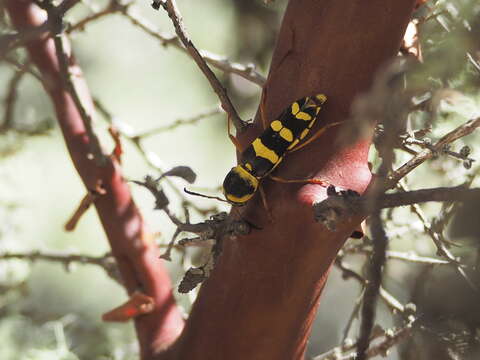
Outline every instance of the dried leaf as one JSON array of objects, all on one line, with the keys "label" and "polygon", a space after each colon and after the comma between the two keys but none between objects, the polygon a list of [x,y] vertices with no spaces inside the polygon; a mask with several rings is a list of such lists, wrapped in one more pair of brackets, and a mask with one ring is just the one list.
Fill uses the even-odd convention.
[{"label": "dried leaf", "polygon": [[161,177],[162,178],[166,176],[173,176],[182,178],[191,184],[196,181],[196,174],[190,167],[186,166],[177,166],[164,173]]}]

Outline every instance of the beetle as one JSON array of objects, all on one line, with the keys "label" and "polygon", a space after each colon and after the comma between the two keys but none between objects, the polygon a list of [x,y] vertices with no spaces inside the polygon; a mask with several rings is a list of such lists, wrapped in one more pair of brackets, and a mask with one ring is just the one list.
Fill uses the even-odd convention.
[{"label": "beetle", "polygon": [[[243,206],[251,199],[258,189],[261,180],[270,175],[288,153],[300,149],[318,137],[329,127],[337,124],[330,124],[319,129],[317,133],[299,145],[302,140],[307,136],[316,121],[320,111],[327,98],[323,93],[318,95],[304,97],[295,101],[280,114],[276,119],[272,121],[262,134],[255,139],[241,154],[239,164],[230,170],[223,183],[223,192],[228,202],[236,206]],[[285,180],[270,176],[274,180],[286,182],[309,182],[322,185],[328,184],[320,179],[295,180]]]}]

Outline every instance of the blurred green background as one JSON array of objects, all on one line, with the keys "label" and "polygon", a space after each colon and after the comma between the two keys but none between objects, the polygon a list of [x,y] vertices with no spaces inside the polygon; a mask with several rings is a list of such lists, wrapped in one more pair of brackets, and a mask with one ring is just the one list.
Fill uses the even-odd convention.
[{"label": "blurred green background", "polygon": [[[66,233],[62,228],[86,193],[69,158],[49,100],[38,82],[27,74],[20,82],[18,103],[15,108],[13,129],[0,133],[0,252],[27,252],[33,250],[101,255],[110,250],[94,210],[89,210],[72,233]],[[101,268],[90,265],[71,266],[67,269],[56,263],[38,261],[0,260],[0,359],[135,359],[138,351],[132,324],[106,324],[100,321],[101,314],[126,301],[126,295],[123,289],[106,276]],[[113,14],[91,23],[85,29],[71,36],[74,50],[87,79],[92,93],[115,117],[115,125],[136,133],[167,125],[217,106],[218,100],[193,61],[177,49],[163,46],[119,14]],[[421,39],[425,64],[414,69],[413,87],[424,86],[430,95],[430,107],[412,112],[408,122],[412,130],[432,125],[430,136],[434,140],[469,119],[479,115],[478,73],[466,57],[467,51],[478,60],[478,21],[479,5],[474,1],[437,1],[434,12],[444,12],[441,21],[431,20],[422,25]],[[224,55],[235,61],[255,63],[262,74],[266,73],[286,1],[273,2],[232,0],[187,1],[181,0],[179,4],[188,32],[198,48]],[[235,162],[234,148],[226,136],[226,118],[221,114],[206,118],[193,125],[184,126],[150,137],[144,141],[144,147],[157,156],[164,169],[179,165],[188,165],[197,173],[198,179],[192,189],[210,193],[217,192],[225,174]],[[324,352],[340,343],[344,327],[360,291],[359,283],[342,279],[340,273],[334,269],[323,298],[308,351],[312,355]],[[385,215],[391,249],[404,251],[412,250],[423,255],[435,255],[435,249],[422,224],[407,208],[400,208]],[[458,159],[442,156],[412,173],[407,179],[411,188],[458,185],[470,178],[478,187],[476,162],[469,170]],[[260,98],[260,88],[240,78],[215,71],[228,90],[243,119],[253,117]],[[384,286],[405,303],[412,300],[412,288],[422,267],[396,261],[389,261]],[[168,243],[174,229],[163,213],[153,211],[153,197],[142,188],[131,186],[134,197],[153,232],[161,233],[159,243]],[[124,140],[124,173],[127,178],[140,180],[147,174],[156,175],[132,144]],[[165,12],[152,10],[148,1],[137,1],[133,7],[140,16],[168,34],[174,32]],[[66,19],[72,24],[107,5],[107,1],[88,0],[68,13]],[[3,61],[0,65],[0,98],[5,99],[13,68]],[[94,128],[107,148],[113,145],[107,132],[108,124],[97,114]],[[397,320],[380,301],[378,321],[384,327],[391,327]],[[174,284],[178,284],[184,272],[177,256],[169,266]],[[455,250],[456,254],[468,256],[477,250],[478,244],[471,240]],[[476,134],[461,140],[453,146],[458,150],[464,144],[472,146],[476,158],[478,138]],[[194,295],[176,295],[180,304],[188,311]],[[440,205],[421,206],[430,218],[439,214]],[[348,260],[361,272],[365,258],[357,255]],[[400,165],[412,156],[398,150],[395,164]],[[182,210],[174,192],[169,191],[175,212]],[[202,207],[210,207],[213,201],[200,199],[197,203]],[[31,136],[26,133],[39,129],[48,128],[41,135]],[[10,28],[3,13],[2,30],[7,33]],[[400,352],[395,348],[387,359],[397,359]],[[25,54],[19,49],[14,55],[23,59]],[[407,352],[403,350],[399,357],[409,359]],[[199,214],[193,213],[193,219],[203,219]],[[372,162],[378,162],[372,149]],[[0,115],[4,112],[4,102],[0,106]],[[426,10],[416,13],[420,19]],[[186,184],[178,180],[180,190]],[[438,94],[438,103],[432,100]]]}]

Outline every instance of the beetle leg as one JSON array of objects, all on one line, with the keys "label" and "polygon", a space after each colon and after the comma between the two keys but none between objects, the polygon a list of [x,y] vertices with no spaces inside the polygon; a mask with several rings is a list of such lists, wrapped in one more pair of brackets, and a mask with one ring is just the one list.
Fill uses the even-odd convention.
[{"label": "beetle leg", "polygon": [[269,207],[265,192],[264,191],[262,186],[260,184],[258,189],[260,193],[263,205],[266,211],[269,222],[272,223],[274,222],[273,216]]},{"label": "beetle leg", "polygon": [[242,153],[243,150],[241,144],[240,144],[235,136],[231,134],[231,120],[230,116],[227,116],[227,132],[229,137],[236,149],[239,153]]},{"label": "beetle leg", "polygon": [[287,153],[291,153],[301,149],[315,140],[322,136],[325,131],[329,128],[340,124],[343,122],[335,122],[322,127],[318,129],[316,133],[311,136],[306,140],[299,145],[298,145],[287,151]]},{"label": "beetle leg", "polygon": [[330,184],[329,182],[321,179],[316,178],[298,179],[286,179],[279,177],[271,175],[269,175],[269,178],[275,181],[283,183],[301,183],[314,184],[319,185],[324,187],[328,187]]}]

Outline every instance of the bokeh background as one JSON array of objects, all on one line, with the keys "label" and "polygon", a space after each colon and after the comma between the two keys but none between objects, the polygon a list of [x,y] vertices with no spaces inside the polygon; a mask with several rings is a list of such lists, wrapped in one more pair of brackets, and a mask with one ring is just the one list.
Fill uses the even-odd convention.
[{"label": "bokeh background", "polygon": [[[27,74],[20,80],[13,122],[0,130],[0,359],[136,359],[138,350],[132,324],[101,323],[101,315],[126,300],[125,291],[107,276],[101,267],[90,265],[63,265],[55,262],[2,259],[1,253],[39,251],[44,252],[102,255],[110,250],[94,210],[89,210],[72,233],[64,232],[64,225],[84,195],[85,191],[69,158],[49,101],[37,79]],[[218,107],[218,100],[194,62],[184,53],[171,46],[165,46],[120,14],[110,14],[90,23],[81,31],[75,31],[71,37],[74,50],[93,94],[114,117],[114,124],[125,133],[133,135],[168,125]],[[408,119],[406,133],[419,129],[432,128],[426,136],[433,141],[468,120],[480,116],[479,81],[479,19],[480,5],[474,0],[430,1],[415,14],[418,22],[423,65],[414,65],[406,86],[424,89]],[[439,359],[476,358],[480,326],[477,297],[450,265],[429,266],[396,260],[388,260],[383,286],[403,303],[414,302],[424,325],[413,338],[390,352],[387,359]],[[179,0],[179,4],[188,32],[198,48],[224,55],[235,62],[256,64],[258,72],[266,74],[286,1],[220,0],[191,1]],[[158,174],[145,160],[144,155],[164,169],[179,165],[188,165],[199,175],[191,189],[217,195],[223,178],[235,161],[235,151],[226,134],[226,117],[218,112],[190,125],[181,126],[144,138],[143,154],[128,140],[124,140],[124,174],[130,179],[141,180],[146,174]],[[359,282],[342,278],[342,272],[333,267],[308,348],[308,355],[320,354],[340,344],[345,337],[344,330],[362,290]],[[390,249],[437,258],[436,249],[422,222],[408,207],[384,213]],[[478,166],[443,153],[408,176],[407,183],[410,188],[459,185],[466,182],[478,187]],[[216,71],[243,118],[253,118],[260,99],[261,88],[239,77]],[[132,185],[134,198],[161,246],[169,241],[174,229],[163,213],[153,211],[154,199],[144,188]],[[455,241],[450,250],[470,267],[471,277],[477,282],[478,232],[465,230],[452,237],[447,225],[442,231],[448,241]],[[164,12],[152,10],[148,1],[138,0],[130,8],[137,16],[166,34],[173,34],[172,24]],[[71,25],[108,5],[108,1],[85,0],[65,16]],[[187,257],[176,255],[169,267],[174,285],[178,284],[188,264],[200,261],[201,254],[189,252]],[[0,117],[5,111],[5,101],[15,69],[4,60],[0,65]],[[395,326],[402,319],[379,301],[377,323],[384,328]],[[113,148],[106,120],[97,113],[94,126],[106,148]],[[438,204],[421,205],[429,225],[439,221],[447,210]],[[477,156],[479,135],[471,135],[453,144],[453,152],[468,144],[473,160]],[[343,260],[361,274],[368,255],[346,253]],[[175,295],[187,314],[195,297],[195,292]],[[195,199],[199,207],[227,209],[213,200]],[[413,155],[400,149],[396,153],[395,166],[404,163]],[[180,198],[169,188],[173,211],[181,211]],[[13,31],[2,9],[1,27],[4,34]],[[355,319],[347,337],[355,338],[359,321]],[[8,55],[25,62],[25,54],[21,49]],[[193,220],[201,220],[205,216],[192,211]],[[377,165],[376,151],[372,146],[372,164]],[[475,208],[463,218],[479,216]],[[173,180],[181,190],[185,184],[180,180]],[[367,237],[359,241],[367,247],[370,243]],[[347,242],[347,249],[359,243]]]}]

